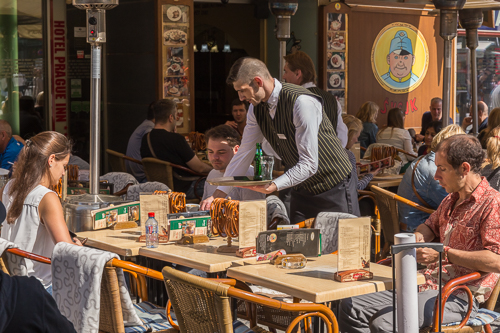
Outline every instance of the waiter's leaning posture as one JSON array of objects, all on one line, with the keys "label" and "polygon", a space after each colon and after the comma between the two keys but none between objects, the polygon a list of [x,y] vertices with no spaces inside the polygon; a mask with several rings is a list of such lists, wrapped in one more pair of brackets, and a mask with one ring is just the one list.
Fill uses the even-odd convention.
[{"label": "waiter's leaning posture", "polygon": [[[239,150],[226,168],[225,177],[245,175],[254,158],[256,145],[265,138],[277,154],[287,166],[291,166],[288,171],[267,185],[248,187],[252,190],[267,194],[280,190],[292,187],[291,200],[291,223],[297,223],[309,218],[315,218],[319,212],[344,212],[359,216],[359,208],[357,200],[356,181],[351,174],[352,167],[331,123],[323,110],[321,98],[300,86],[280,82],[272,77],[262,61],[252,58],[240,58],[233,64],[226,82],[233,85],[241,100],[251,103],[247,116],[247,122]],[[212,196],[202,202],[201,209],[208,210],[214,198],[223,198],[230,191],[231,187],[219,187]]]}]

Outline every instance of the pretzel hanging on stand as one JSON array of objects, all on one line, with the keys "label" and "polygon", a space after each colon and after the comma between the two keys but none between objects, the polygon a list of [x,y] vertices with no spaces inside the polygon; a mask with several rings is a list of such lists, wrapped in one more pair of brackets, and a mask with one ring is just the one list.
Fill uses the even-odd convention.
[{"label": "pretzel hanging on stand", "polygon": [[169,201],[170,213],[175,213],[186,212],[186,197],[185,193],[181,192],[172,192],[171,190],[167,191],[160,191],[158,190],[153,193],[153,195],[168,195]]},{"label": "pretzel hanging on stand", "polygon": [[239,236],[239,201],[236,200],[217,198],[212,203],[210,211],[212,222],[212,233],[216,236],[221,235],[226,235],[228,244],[225,246],[221,246],[218,248],[218,252],[236,252],[239,248],[232,245],[232,238],[235,238]]},{"label": "pretzel hanging on stand", "polygon": [[190,132],[188,135],[189,139],[191,143],[191,146],[193,150],[198,151],[206,150],[206,144],[205,137],[203,133],[194,132]]}]

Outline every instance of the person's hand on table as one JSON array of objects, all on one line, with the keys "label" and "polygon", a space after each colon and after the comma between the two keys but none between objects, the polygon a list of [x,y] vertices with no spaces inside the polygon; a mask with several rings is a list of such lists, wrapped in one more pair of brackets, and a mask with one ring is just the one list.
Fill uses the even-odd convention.
[{"label": "person's hand on table", "polygon": [[226,193],[218,189],[216,189],[213,194],[213,195],[207,198],[200,203],[200,209],[201,211],[206,210],[210,210],[211,205],[214,199],[217,198],[224,198],[228,195]]},{"label": "person's hand on table", "polygon": [[270,194],[276,191],[277,191],[277,189],[276,185],[272,182],[270,184],[254,186],[235,186],[237,187],[249,189],[254,191],[266,194]]},{"label": "person's hand on table", "polygon": [[415,140],[418,142],[422,142],[424,139],[424,135],[418,134],[415,135]]},{"label": "person's hand on table", "polygon": [[234,121],[226,121],[225,125],[227,125],[235,129],[239,128],[238,127],[238,124]]},{"label": "person's hand on table", "polygon": [[370,171],[369,173],[373,175],[374,176],[376,176],[381,170],[381,168],[377,168],[377,169]]},{"label": "person's hand on table", "polygon": [[425,242],[423,234],[419,232],[414,232],[414,233],[416,240],[417,244],[419,242]]},{"label": "person's hand on table", "polygon": [[417,258],[417,263],[424,264],[429,264],[437,262],[439,259],[439,252],[436,251],[430,248],[417,248],[416,251]]}]

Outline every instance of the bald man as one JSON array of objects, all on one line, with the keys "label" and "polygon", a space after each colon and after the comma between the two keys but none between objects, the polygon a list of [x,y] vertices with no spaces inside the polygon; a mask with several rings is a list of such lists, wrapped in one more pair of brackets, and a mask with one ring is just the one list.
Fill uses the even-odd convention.
[{"label": "bald man", "polygon": [[[478,133],[479,133],[487,127],[488,123],[488,106],[483,101],[479,101],[477,105],[478,113],[478,123],[479,121]],[[472,127],[468,127],[472,125],[473,121],[472,117],[465,117],[462,123],[462,127],[465,132],[468,133],[472,130]],[[472,110],[472,105],[471,107],[471,112]]]},{"label": "bald man", "polygon": [[12,135],[12,129],[9,123],[4,120],[0,120],[0,168],[10,170],[12,166],[17,159],[20,152],[23,147],[23,144],[17,141]]}]

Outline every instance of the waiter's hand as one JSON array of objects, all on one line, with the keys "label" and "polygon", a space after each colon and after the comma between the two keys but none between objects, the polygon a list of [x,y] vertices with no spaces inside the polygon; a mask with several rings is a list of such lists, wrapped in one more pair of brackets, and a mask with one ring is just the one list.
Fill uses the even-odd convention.
[{"label": "waiter's hand", "polygon": [[417,263],[425,264],[429,264],[437,262],[439,259],[439,252],[436,251],[430,248],[417,248],[416,251],[417,258]]},{"label": "waiter's hand", "polygon": [[211,204],[215,198],[224,198],[228,195],[226,193],[222,191],[217,189],[213,194],[213,195],[204,200],[200,203],[200,209],[201,211],[206,210],[210,210]]},{"label": "waiter's hand", "polygon": [[258,192],[266,194],[270,194],[278,190],[277,189],[276,185],[272,182],[270,184],[255,186],[237,186],[239,187],[249,189]]},{"label": "waiter's hand", "polygon": [[238,124],[234,121],[226,121],[225,125],[227,125],[235,129],[239,128],[238,127]]}]

